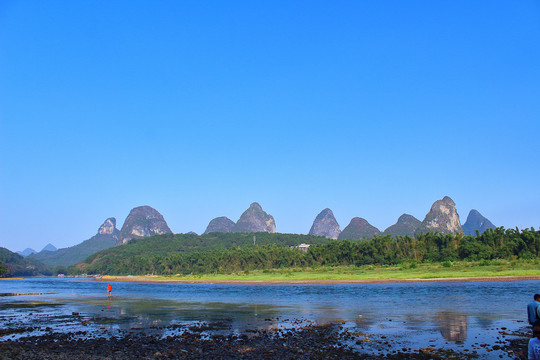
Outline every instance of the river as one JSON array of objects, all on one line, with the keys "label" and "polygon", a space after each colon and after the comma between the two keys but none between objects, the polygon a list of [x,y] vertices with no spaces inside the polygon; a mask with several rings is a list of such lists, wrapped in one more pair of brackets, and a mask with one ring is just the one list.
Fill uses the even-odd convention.
[{"label": "river", "polygon": [[[108,300],[106,293],[107,283],[88,279],[54,278],[30,278],[18,280],[0,280],[0,293],[55,293],[38,295],[6,296],[0,297],[0,328],[41,324],[57,331],[75,331],[83,326],[110,333],[133,328],[158,328],[162,325],[225,321],[229,324],[226,330],[240,333],[251,328],[290,327],[337,322],[350,329],[378,339],[392,339],[388,347],[411,348],[433,347],[482,352],[482,344],[493,344],[501,341],[501,334],[526,330],[526,304],[532,301],[533,293],[540,293],[540,281],[436,282],[316,285],[245,285],[112,282],[113,298]],[[22,335],[8,335],[0,338],[5,340]]]}]

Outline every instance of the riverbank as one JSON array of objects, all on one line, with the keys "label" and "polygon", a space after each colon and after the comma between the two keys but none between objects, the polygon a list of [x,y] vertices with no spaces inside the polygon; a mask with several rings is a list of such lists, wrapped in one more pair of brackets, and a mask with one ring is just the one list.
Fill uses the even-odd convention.
[{"label": "riverbank", "polygon": [[444,263],[404,264],[392,266],[332,267],[306,268],[288,268],[239,272],[231,274],[209,274],[171,275],[161,276],[153,274],[142,276],[101,276],[97,280],[108,281],[154,282],[205,283],[238,284],[323,284],[356,283],[449,282],[500,281],[540,280],[540,265],[535,262],[521,261],[517,262],[503,261],[493,261],[491,262],[466,262]]},{"label": "riverbank", "polygon": [[237,279],[226,279],[196,278],[188,276],[184,278],[172,277],[164,277],[148,275],[149,276],[106,276],[96,277],[95,280],[109,282],[138,282],[157,283],[161,282],[166,283],[184,283],[217,284],[267,285],[306,284],[322,285],[327,284],[352,284],[387,283],[442,282],[470,282],[493,281],[511,281],[534,280],[540,280],[540,275],[532,276],[502,276],[480,277],[464,277],[442,278],[430,278],[422,279],[418,278],[404,279],[387,278],[383,279],[323,279],[283,280],[253,280],[239,278]]}]

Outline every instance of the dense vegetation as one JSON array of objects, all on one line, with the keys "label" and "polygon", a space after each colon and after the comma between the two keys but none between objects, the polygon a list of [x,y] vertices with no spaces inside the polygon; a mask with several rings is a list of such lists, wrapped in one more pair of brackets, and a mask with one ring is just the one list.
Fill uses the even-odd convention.
[{"label": "dense vegetation", "polygon": [[2,275],[2,271],[0,268],[0,276],[27,276],[44,275],[52,275],[52,268],[36,260],[25,258],[18,254],[12,252],[5,248],[0,248],[0,267],[4,267],[4,273]]},{"label": "dense vegetation", "polygon": [[[204,256],[204,254],[215,253],[232,249],[245,248],[258,248],[273,245],[280,248],[288,248],[302,243],[317,244],[327,243],[329,239],[319,236],[292,234],[273,234],[263,232],[259,233],[213,233],[201,235],[191,234],[168,234],[140,239],[133,239],[128,244],[107,249],[99,252],[89,257],[82,263],[77,266],[82,272],[110,274],[146,274],[143,269],[149,268],[137,263],[144,260],[148,265],[148,259],[166,259],[178,256]],[[69,273],[78,272],[74,267],[69,267]],[[118,264],[125,270],[117,273]],[[139,269],[140,271],[129,271],[132,269]],[[151,264],[149,273],[153,272]]]},{"label": "dense vegetation", "polygon": [[[410,262],[420,263],[431,262],[444,262],[461,260],[472,261],[500,259],[527,259],[540,258],[540,231],[496,228],[474,236],[466,236],[462,234],[446,235],[435,233],[421,234],[414,238],[408,236],[400,237],[382,236],[369,240],[347,240],[337,241],[319,237],[304,235],[257,233],[253,234],[230,233],[226,234],[214,233],[200,236],[187,234],[165,235],[132,241],[130,244],[105,250],[90,257],[83,263],[70,268],[70,273],[85,272],[90,274],[141,275],[152,273],[162,275],[179,274],[226,273],[242,271],[275,269],[293,267],[388,265]],[[307,253],[291,247],[301,243],[311,244]],[[252,242],[256,235],[256,244]]]}]

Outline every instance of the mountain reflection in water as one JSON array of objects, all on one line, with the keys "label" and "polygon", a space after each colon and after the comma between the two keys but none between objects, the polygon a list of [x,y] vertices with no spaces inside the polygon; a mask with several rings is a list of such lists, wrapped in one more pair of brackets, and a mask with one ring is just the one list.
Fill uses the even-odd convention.
[{"label": "mountain reflection in water", "polygon": [[468,318],[466,314],[458,312],[445,311],[438,314],[437,319],[440,331],[442,335],[446,340],[461,344],[465,342],[467,338],[467,332]]},{"label": "mountain reflection in water", "polygon": [[[165,336],[192,328],[205,329],[213,333],[239,333],[253,329],[296,328],[312,324],[338,323],[352,333],[365,334],[366,341],[359,345],[366,349],[372,340],[383,339],[387,346],[395,349],[428,347],[460,349],[472,349],[478,344],[494,344],[502,327],[514,332],[527,327],[525,307],[540,285],[540,281],[484,282],[463,282],[441,283],[436,282],[320,285],[252,285],[153,283],[113,283],[114,298],[106,299],[105,282],[42,278],[4,281],[2,291],[15,293],[54,292],[59,293],[39,296],[0,297],[0,329],[32,327],[36,333],[44,333],[48,327],[57,332],[72,332],[81,330],[114,336],[138,329]],[[497,301],[478,301],[487,298],[497,298]],[[9,339],[5,335],[0,341]],[[22,332],[16,336],[28,335]]]}]

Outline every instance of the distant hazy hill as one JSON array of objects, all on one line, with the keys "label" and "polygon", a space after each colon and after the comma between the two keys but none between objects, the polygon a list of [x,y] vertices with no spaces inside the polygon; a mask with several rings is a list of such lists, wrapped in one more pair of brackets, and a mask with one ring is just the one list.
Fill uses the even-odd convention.
[{"label": "distant hazy hill", "polygon": [[24,257],[26,257],[32,254],[34,254],[38,252],[31,248],[26,248],[25,250],[21,251],[17,251],[18,254]]},{"label": "distant hazy hill", "polygon": [[44,251],[50,251],[54,252],[58,250],[55,246],[49,243],[41,250]]},{"label": "distant hazy hill", "polygon": [[5,248],[0,247],[0,263],[6,270],[9,275],[10,269],[13,276],[26,276],[47,275],[51,275],[52,271],[51,267],[44,264],[34,259],[24,257]]},{"label": "distant hazy hill", "polygon": [[490,228],[495,230],[496,226],[493,223],[483,216],[476,210],[474,209],[470,211],[466,221],[462,226],[463,232],[467,235],[476,235],[476,230],[481,234],[486,230]]},{"label": "distant hazy hill", "polygon": [[116,227],[116,218],[108,218],[100,227],[97,234],[91,238],[75,246],[60,249],[56,251],[49,251],[45,250],[29,256],[42,262],[54,266],[67,266],[75,264],[85,259],[89,256],[99,251],[106,249],[115,245],[118,239],[119,230]]},{"label": "distant hazy hill", "polygon": [[339,239],[370,239],[378,235],[381,235],[381,233],[377,228],[373,226],[366,220],[358,217],[354,217],[346,228],[343,229],[338,238]]},{"label": "distant hazy hill", "polygon": [[220,217],[218,217],[211,220],[206,229],[204,233],[205,234],[213,232],[218,232],[227,233],[232,231],[235,225],[233,221],[228,218],[224,216]]},{"label": "distant hazy hill", "polygon": [[421,221],[415,218],[414,216],[406,214],[402,214],[398,219],[397,223],[387,228],[383,233],[384,235],[399,236],[404,236],[408,235],[409,236],[414,237],[417,230],[421,225]]}]

